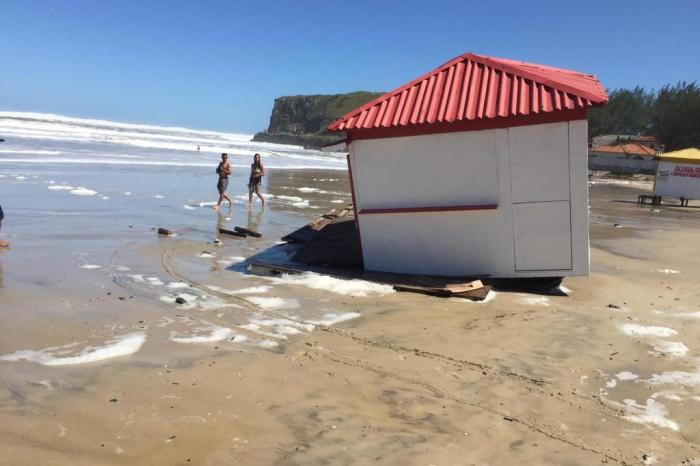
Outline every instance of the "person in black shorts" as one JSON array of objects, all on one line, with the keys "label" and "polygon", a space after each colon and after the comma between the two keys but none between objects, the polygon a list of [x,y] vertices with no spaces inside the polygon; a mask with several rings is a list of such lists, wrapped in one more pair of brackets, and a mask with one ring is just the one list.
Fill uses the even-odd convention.
[{"label": "person in black shorts", "polygon": [[258,196],[261,202],[264,207],[265,200],[261,194],[260,190],[260,186],[262,178],[265,174],[264,167],[262,164],[260,154],[256,153],[254,156],[254,161],[251,165],[251,169],[248,187],[249,191],[249,206],[252,202],[253,192]]},{"label": "person in black shorts", "polygon": [[227,187],[228,187],[229,177],[232,174],[232,170],[229,162],[227,153],[222,153],[221,158],[222,159],[216,170],[218,177],[217,189],[219,193],[219,199],[217,203],[213,208],[218,211],[224,199],[228,201],[230,206],[232,206],[232,202],[226,193]]},{"label": "person in black shorts", "polygon": [[[0,206],[0,230],[1,232],[2,224],[2,223],[4,219],[4,213],[2,209],[2,206]],[[7,247],[9,247],[10,243],[1,239],[0,240],[0,248]]]}]

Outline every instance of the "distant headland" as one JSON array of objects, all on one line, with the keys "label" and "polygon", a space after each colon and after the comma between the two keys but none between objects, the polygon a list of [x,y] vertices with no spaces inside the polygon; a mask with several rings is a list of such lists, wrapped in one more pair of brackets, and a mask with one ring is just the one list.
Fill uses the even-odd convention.
[{"label": "distant headland", "polygon": [[326,129],[329,123],[350,111],[382,95],[382,92],[374,92],[359,91],[345,94],[284,96],[276,98],[270,119],[268,130],[255,134],[254,141],[299,145],[309,148],[318,148],[338,139],[338,135],[329,133]]}]

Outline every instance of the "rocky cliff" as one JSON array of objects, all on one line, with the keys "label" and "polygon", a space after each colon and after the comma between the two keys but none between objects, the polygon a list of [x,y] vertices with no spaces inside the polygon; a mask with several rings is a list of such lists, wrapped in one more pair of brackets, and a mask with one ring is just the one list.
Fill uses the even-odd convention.
[{"label": "rocky cliff", "polygon": [[252,140],[258,141],[300,145],[312,148],[319,148],[323,145],[341,138],[341,135],[331,133],[326,130],[329,123],[355,108],[364,104],[383,94],[379,93],[360,91],[346,94],[325,95],[285,96],[276,98],[270,119],[270,124],[267,130],[256,134]]}]

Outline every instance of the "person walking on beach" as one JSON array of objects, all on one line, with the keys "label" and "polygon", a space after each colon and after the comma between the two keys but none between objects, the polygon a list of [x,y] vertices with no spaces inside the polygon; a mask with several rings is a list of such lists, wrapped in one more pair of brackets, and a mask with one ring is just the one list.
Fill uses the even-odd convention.
[{"label": "person walking on beach", "polygon": [[260,190],[260,186],[262,178],[265,174],[264,167],[261,161],[261,157],[259,153],[254,154],[254,160],[251,165],[251,169],[248,187],[249,191],[249,206],[252,202],[253,192],[260,198],[263,207],[265,203],[265,200],[261,194]]},{"label": "person walking on beach", "polygon": [[[2,206],[0,206],[0,232],[2,228],[2,223],[4,219],[4,214],[2,208]],[[6,248],[10,246],[10,243],[1,239],[0,240],[0,248]]]},{"label": "person walking on beach", "polygon": [[228,188],[229,176],[233,173],[229,162],[228,161],[228,153],[222,153],[221,157],[221,161],[217,167],[216,172],[219,176],[217,185],[217,189],[219,193],[219,199],[217,203],[214,207],[214,210],[218,210],[220,207],[224,199],[228,200],[230,208],[232,206],[232,202],[226,192],[227,186]]}]

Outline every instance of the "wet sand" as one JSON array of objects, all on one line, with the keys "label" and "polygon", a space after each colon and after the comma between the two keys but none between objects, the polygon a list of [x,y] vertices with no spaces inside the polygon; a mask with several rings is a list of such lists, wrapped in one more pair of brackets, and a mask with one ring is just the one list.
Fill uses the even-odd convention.
[{"label": "wet sand", "polygon": [[[591,185],[591,277],[565,279],[565,294],[548,296],[500,291],[483,303],[399,293],[361,283],[328,282],[310,275],[296,280],[249,276],[241,259],[272,245],[281,235],[333,205],[346,182],[339,172],[312,171],[306,174],[281,171],[268,180],[267,191],[277,196],[299,197],[320,209],[305,208],[295,199],[271,203],[261,219],[237,205],[229,221],[199,207],[190,219],[167,215],[179,236],[157,239],[146,220],[134,219],[131,229],[118,217],[113,231],[67,231],[63,240],[43,233],[13,240],[13,249],[0,253],[5,282],[0,292],[0,355],[16,355],[23,349],[32,360],[0,361],[0,462],[7,464],[400,464],[404,465],[507,464],[697,464],[700,460],[698,418],[700,411],[700,313],[697,286],[700,209],[636,207],[636,194],[646,186]],[[218,222],[257,225],[265,235],[263,240],[225,239],[215,247],[212,234]],[[67,357],[99,358],[96,347],[126,354],[78,364],[64,364]],[[31,242],[66,246],[37,253]],[[82,256],[76,249],[76,234],[89,246]],[[179,293],[188,293],[187,306],[171,303]],[[315,186],[326,194],[298,190]],[[113,342],[127,335],[135,340]]]}]

